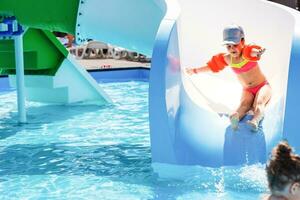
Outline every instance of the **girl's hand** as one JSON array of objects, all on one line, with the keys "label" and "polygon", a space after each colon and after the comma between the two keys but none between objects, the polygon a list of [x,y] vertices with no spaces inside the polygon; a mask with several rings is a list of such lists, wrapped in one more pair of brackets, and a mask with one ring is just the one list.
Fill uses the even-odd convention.
[{"label": "girl's hand", "polygon": [[260,58],[263,53],[264,53],[266,49],[264,48],[260,48],[262,49],[252,49],[251,56],[255,57]]},{"label": "girl's hand", "polygon": [[258,55],[256,56],[260,58],[263,53],[264,53],[266,49],[264,48],[263,48],[259,50],[257,54]]},{"label": "girl's hand", "polygon": [[190,75],[196,74],[197,72],[196,68],[186,68],[186,73]]}]

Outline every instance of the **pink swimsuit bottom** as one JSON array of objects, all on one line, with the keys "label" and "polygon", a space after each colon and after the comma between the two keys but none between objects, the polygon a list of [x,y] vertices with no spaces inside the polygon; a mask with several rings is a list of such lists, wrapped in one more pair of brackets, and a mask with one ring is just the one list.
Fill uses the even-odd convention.
[{"label": "pink swimsuit bottom", "polygon": [[249,92],[255,96],[256,96],[257,93],[263,86],[268,85],[269,85],[268,81],[266,80],[264,81],[258,85],[253,87],[248,88],[244,88],[244,90]]}]

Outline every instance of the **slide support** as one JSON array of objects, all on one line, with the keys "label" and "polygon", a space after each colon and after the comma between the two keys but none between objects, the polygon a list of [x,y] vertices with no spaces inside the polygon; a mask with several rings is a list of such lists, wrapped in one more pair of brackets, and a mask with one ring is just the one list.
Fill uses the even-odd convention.
[{"label": "slide support", "polygon": [[19,116],[19,123],[26,123],[27,121],[26,116],[25,97],[24,70],[24,66],[23,47],[23,31],[21,27],[19,25],[19,29],[15,33],[17,34],[12,33],[13,35],[17,35],[14,37],[15,47],[15,52],[16,70],[16,74],[17,80],[16,78],[17,86],[17,100]]}]

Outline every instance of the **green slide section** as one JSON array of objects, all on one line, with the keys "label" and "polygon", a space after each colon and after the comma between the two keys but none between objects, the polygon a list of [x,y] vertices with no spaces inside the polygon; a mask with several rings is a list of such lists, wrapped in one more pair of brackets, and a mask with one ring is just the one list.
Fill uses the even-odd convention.
[{"label": "green slide section", "polygon": [[[23,41],[24,45],[24,64],[25,74],[30,75],[36,75],[34,74],[43,75],[55,75],[56,72],[65,58],[68,54],[68,52],[62,44],[60,43],[52,32],[38,29],[34,29],[30,28],[32,29],[28,29],[24,35]],[[14,41],[12,40],[0,40],[0,74],[15,74],[15,64]]]},{"label": "green slide section", "polygon": [[75,33],[75,29],[78,9],[79,5],[79,0],[0,0],[0,16],[15,16],[20,24],[28,27],[47,30],[63,32],[73,34]]},{"label": "green slide section", "polygon": [[[25,74],[30,75],[36,74],[41,75],[54,75],[64,59],[68,54],[67,50],[63,46],[50,31],[56,31],[74,34],[75,30],[77,15],[79,4],[79,0],[47,0],[49,1],[41,0],[0,0],[0,20],[7,16],[15,16],[18,22],[25,27],[30,27],[24,36],[24,62]],[[0,74],[15,74],[14,40],[0,40]]]}]

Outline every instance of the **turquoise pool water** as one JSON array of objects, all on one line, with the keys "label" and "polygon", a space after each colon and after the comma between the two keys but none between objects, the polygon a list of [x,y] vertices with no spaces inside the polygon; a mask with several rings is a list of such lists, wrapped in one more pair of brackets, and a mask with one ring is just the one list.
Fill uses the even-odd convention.
[{"label": "turquoise pool water", "polygon": [[16,96],[15,92],[0,92],[0,199],[70,199],[75,200],[86,199],[133,200],[137,199],[148,200],[165,200],[172,199],[185,200],[189,199],[196,200],[257,200],[262,194],[267,192],[264,165],[259,165],[239,167],[228,167],[215,169],[200,167],[200,171],[188,175],[181,179],[163,179],[154,174],[151,167],[151,159],[148,114],[148,82],[143,82],[101,83],[103,88],[113,100],[114,104],[109,106],[69,105],[48,105],[39,103],[27,102],[29,124],[20,126],[16,123],[17,119]]}]

